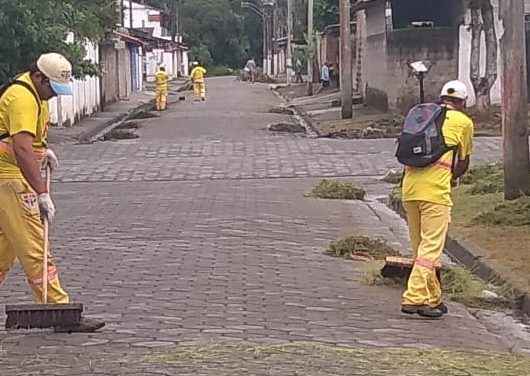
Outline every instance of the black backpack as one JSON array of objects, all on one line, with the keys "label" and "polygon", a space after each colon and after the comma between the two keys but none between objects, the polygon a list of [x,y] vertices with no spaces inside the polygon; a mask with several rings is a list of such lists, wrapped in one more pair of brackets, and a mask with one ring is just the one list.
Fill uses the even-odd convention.
[{"label": "black backpack", "polygon": [[[12,79],[8,82],[0,87],[0,99],[7,90],[9,88],[14,85],[18,85],[23,87],[25,88],[32,94],[36,101],[38,106],[38,115],[39,117],[41,113],[40,100],[37,94],[33,88],[27,83],[17,79],[21,76],[17,76],[16,78]],[[9,133],[5,133],[7,134],[0,134],[0,140],[2,140],[10,137]]]},{"label": "black backpack", "polygon": [[[402,132],[398,140],[398,146],[396,156],[400,163],[406,166],[422,168],[429,166],[436,162],[449,151],[454,151],[456,157],[457,146],[447,146],[443,133],[443,125],[445,121],[447,113],[447,107],[435,103],[419,104],[411,109],[405,120]],[[452,171],[453,171],[456,158],[453,158]]]}]

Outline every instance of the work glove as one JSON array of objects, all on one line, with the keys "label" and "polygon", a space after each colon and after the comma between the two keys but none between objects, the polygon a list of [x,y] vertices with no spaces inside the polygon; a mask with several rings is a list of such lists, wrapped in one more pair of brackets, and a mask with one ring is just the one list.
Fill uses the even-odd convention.
[{"label": "work glove", "polygon": [[59,168],[59,161],[55,153],[50,149],[46,149],[45,160],[45,166],[48,165],[49,165],[50,169],[53,171]]},{"label": "work glove", "polygon": [[41,215],[41,217],[46,218],[49,222],[53,222],[53,220],[55,216],[55,210],[56,212],[55,206],[49,194],[50,193],[43,193],[38,196],[38,202]]}]

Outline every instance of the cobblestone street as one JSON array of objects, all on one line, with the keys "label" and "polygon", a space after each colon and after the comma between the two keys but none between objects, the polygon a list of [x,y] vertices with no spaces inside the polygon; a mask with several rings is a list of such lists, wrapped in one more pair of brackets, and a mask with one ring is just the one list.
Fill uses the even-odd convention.
[{"label": "cobblestone street", "polygon": [[[289,121],[287,116],[267,112],[281,101],[264,85],[248,85],[230,78],[210,79],[207,103],[175,103],[159,118],[139,120],[138,139],[102,142],[88,145],[62,144],[57,150],[63,162],[55,180],[54,191],[59,213],[53,232],[54,253],[59,265],[62,281],[74,300],[84,303],[87,316],[106,320],[107,326],[98,334],[10,333],[0,330],[0,375],[213,375],[226,374],[219,370],[230,369],[230,375],[296,375],[292,369],[242,366],[236,356],[205,369],[159,362],[153,357],[186,345],[244,341],[256,344],[278,344],[290,342],[317,342],[332,346],[379,348],[400,347],[424,349],[437,348],[501,351],[509,350],[509,342],[490,332],[461,305],[450,304],[450,314],[440,322],[406,318],[399,313],[400,291],[390,287],[369,287],[360,282],[361,265],[322,254],[329,242],[352,232],[382,237],[404,250],[408,243],[404,223],[376,200],[391,188],[377,179],[395,164],[393,140],[363,140],[355,141],[312,139],[298,135],[270,133],[266,128],[269,123]],[[369,191],[368,202],[326,201],[303,197],[323,177],[352,178]],[[31,297],[18,265],[0,290],[0,300],[6,305],[30,301]],[[499,139],[477,140],[478,160],[499,159]],[[325,374],[306,370],[305,375]]]}]

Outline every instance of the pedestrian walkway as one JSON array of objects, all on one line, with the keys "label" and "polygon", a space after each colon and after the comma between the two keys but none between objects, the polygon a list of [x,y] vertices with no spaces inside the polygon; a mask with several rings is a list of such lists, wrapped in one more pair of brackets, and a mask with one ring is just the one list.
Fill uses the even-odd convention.
[{"label": "pedestrian walkway", "polygon": [[[87,316],[106,320],[109,324],[100,334],[0,333],[0,367],[2,375],[127,375],[222,374],[215,369],[201,370],[200,365],[163,364],[157,356],[184,344],[233,342],[246,341],[252,343],[318,342],[332,346],[432,348],[505,351],[510,344],[490,332],[461,305],[450,304],[451,314],[442,321],[427,322],[399,315],[400,290],[383,287],[369,287],[360,282],[362,265],[322,254],[329,242],[352,232],[384,237],[397,246],[405,247],[406,235],[403,223],[374,199],[386,193],[389,187],[379,184],[376,177],[395,165],[391,140],[340,141],[308,139],[300,136],[269,133],[265,126],[286,117],[268,112],[279,100],[263,85],[250,85],[224,78],[208,80],[208,102],[194,104],[189,101],[173,106],[159,118],[140,120],[139,139],[81,145],[63,144],[57,148],[64,161],[55,179],[54,192],[59,211],[53,234],[54,251],[64,282],[74,300],[86,303]],[[358,203],[310,199],[303,196],[322,177],[351,177],[367,187],[372,201]],[[19,268],[0,289],[0,301],[11,304],[30,301],[29,293]],[[232,358],[219,363],[233,366],[233,375],[265,374],[252,372]],[[494,139],[481,143],[482,154],[488,157],[499,152]]]}]

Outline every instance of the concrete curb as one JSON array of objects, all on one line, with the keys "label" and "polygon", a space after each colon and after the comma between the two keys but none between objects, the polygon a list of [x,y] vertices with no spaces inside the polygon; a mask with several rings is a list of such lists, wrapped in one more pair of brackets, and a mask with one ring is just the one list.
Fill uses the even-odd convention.
[{"label": "concrete curb", "polygon": [[[447,239],[444,253],[457,263],[469,269],[474,274],[486,282],[508,286],[514,293],[518,297],[515,302],[518,309],[526,315],[530,315],[530,297],[529,293],[516,288],[500,273],[496,271],[492,265],[479,256],[475,256],[480,253],[476,251],[477,247],[461,240],[458,240],[448,236]],[[388,206],[403,218],[405,218],[404,211],[401,200],[395,200],[387,199]]]},{"label": "concrete curb", "polygon": [[103,138],[108,133],[122,125],[136,116],[140,113],[147,110],[152,109],[154,101],[150,100],[149,102],[141,104],[131,109],[126,113],[119,113],[115,118],[111,119],[103,124],[87,131],[83,133],[79,136],[78,143],[81,144],[90,144],[95,142]]},{"label": "concrete curb", "polygon": [[287,103],[286,109],[287,108],[292,111],[293,115],[295,119],[306,131],[306,135],[311,138],[320,138],[321,136],[315,127],[312,125],[312,121],[305,111],[299,108],[295,105],[289,104],[291,101],[279,92],[276,90],[277,86],[271,86],[271,91],[283,101]]}]

